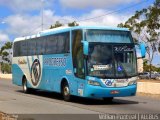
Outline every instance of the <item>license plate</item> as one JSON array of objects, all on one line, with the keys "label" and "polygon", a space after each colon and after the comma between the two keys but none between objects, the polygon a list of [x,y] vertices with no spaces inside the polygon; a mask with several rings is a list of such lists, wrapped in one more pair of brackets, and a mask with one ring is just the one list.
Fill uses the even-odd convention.
[{"label": "license plate", "polygon": [[119,91],[117,90],[114,90],[110,91],[110,94],[119,94]]}]

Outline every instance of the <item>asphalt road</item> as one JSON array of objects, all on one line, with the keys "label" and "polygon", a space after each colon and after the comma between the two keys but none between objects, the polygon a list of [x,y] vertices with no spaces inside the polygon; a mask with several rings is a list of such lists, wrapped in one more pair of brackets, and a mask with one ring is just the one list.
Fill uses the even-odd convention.
[{"label": "asphalt road", "polygon": [[147,113],[160,113],[160,100],[142,96],[128,97],[119,98],[115,98],[112,103],[107,103],[101,100],[87,99],[76,97],[75,96],[72,102],[64,102],[60,94],[54,93],[52,92],[36,91],[30,94],[24,94],[21,87],[13,85],[11,81],[12,80],[0,80],[0,111],[5,113],[12,114],[100,114],[98,113],[104,114],[108,113],[119,114],[131,114],[138,113],[136,114]]}]

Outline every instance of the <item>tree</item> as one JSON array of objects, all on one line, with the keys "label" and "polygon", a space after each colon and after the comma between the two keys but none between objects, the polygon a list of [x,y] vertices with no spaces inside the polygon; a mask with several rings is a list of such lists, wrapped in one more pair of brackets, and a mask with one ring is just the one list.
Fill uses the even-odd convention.
[{"label": "tree", "polygon": [[4,63],[1,65],[1,69],[4,74],[4,72],[7,73],[11,73],[11,65],[6,63]]},{"label": "tree", "polygon": [[50,26],[50,29],[52,29],[63,26],[63,24],[58,21],[57,20],[55,24]]},{"label": "tree", "polygon": [[3,45],[5,46],[2,46],[0,52],[0,56],[2,56],[2,59],[10,64],[11,64],[11,60],[9,59],[11,52],[10,51],[12,48],[12,42],[8,42]]},{"label": "tree", "polygon": [[[149,72],[150,70],[150,65],[148,65],[148,61],[149,60],[145,59],[144,58],[143,65],[144,72]],[[160,72],[160,68],[153,65],[151,65],[151,70],[155,72]]]},{"label": "tree", "polygon": [[75,26],[79,26],[79,25],[76,21],[72,21],[74,22],[68,23],[68,26],[72,27]]},{"label": "tree", "polygon": [[0,52],[0,56],[2,56],[2,60],[3,60],[1,63],[1,70],[4,74],[4,72],[9,73],[11,72],[11,53],[12,55],[11,51],[12,47],[12,42],[7,42],[1,47]]},{"label": "tree", "polygon": [[147,51],[149,64],[150,68],[150,78],[151,76],[151,70],[153,57],[156,51],[160,50],[160,40],[159,42],[160,32],[159,30],[160,26],[160,0],[156,0],[153,5],[152,5],[147,8],[143,9],[139,11],[136,11],[135,15],[134,15],[125,22],[124,24],[122,23],[119,24],[118,27],[126,27],[130,29],[136,36],[134,36],[134,40],[137,41],[138,41],[140,37],[142,41],[146,43],[147,47]]}]

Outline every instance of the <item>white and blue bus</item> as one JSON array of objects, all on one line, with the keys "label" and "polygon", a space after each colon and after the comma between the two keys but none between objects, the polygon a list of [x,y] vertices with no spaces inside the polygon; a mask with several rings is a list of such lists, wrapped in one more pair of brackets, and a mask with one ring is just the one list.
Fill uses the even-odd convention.
[{"label": "white and blue bus", "polygon": [[[78,26],[74,27],[67,27],[57,28],[49,30],[43,31],[35,35],[24,37],[14,39],[13,48],[12,73],[13,84],[23,86],[23,91],[26,93],[33,89],[57,92],[63,94],[64,100],[69,101],[72,95],[77,96],[92,98],[104,98],[104,100],[111,100],[115,97],[133,96],[136,94],[137,82],[137,59],[135,45],[132,38],[131,34],[129,30],[125,28],[115,28],[92,26]],[[143,58],[145,53],[144,45],[140,43],[141,52]]]}]

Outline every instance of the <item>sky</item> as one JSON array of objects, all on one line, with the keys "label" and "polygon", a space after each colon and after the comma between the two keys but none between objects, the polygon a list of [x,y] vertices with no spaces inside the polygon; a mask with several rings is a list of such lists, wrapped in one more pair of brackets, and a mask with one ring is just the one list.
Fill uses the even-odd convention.
[{"label": "sky", "polygon": [[[147,7],[153,4],[154,0],[0,0],[0,40],[1,42],[12,41],[17,37],[25,36],[29,35],[34,34],[41,31],[42,29],[42,8],[43,10],[43,25],[44,23],[43,29],[47,29],[53,24],[57,21],[59,21],[65,25],[70,22],[76,21],[81,25],[94,25],[107,26],[116,27],[118,23],[123,23],[137,11]],[[158,60],[154,58],[154,64],[158,64]],[[95,19],[90,19],[93,18]]]}]

